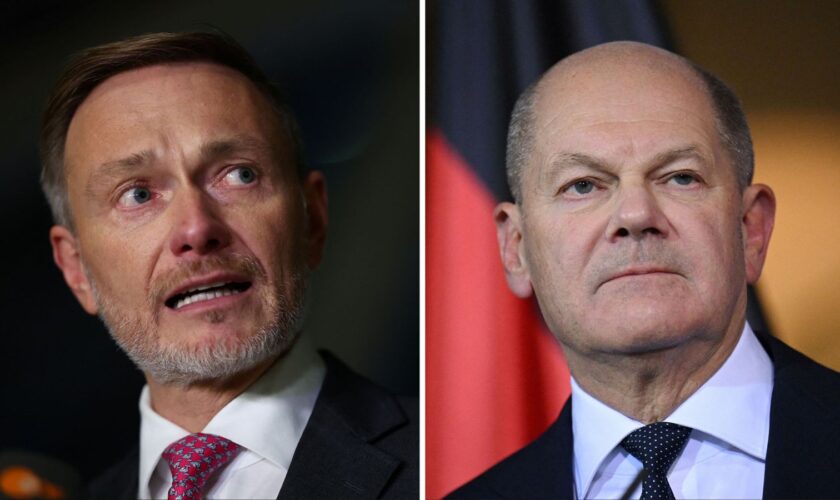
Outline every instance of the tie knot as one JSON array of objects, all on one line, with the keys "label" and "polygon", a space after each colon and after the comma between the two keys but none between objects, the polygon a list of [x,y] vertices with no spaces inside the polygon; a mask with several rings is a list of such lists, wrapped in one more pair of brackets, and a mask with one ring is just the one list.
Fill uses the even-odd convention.
[{"label": "tie knot", "polygon": [[662,473],[666,472],[682,449],[692,429],[687,427],[667,422],[657,422],[643,427],[632,432],[622,440],[621,445],[631,454],[643,463],[644,468],[654,473]]},{"label": "tie knot", "polygon": [[162,458],[168,462],[173,481],[169,493],[169,499],[199,499],[201,490],[205,483],[214,472],[233,458],[239,450],[239,445],[219,436],[201,433],[189,435],[169,445],[162,454]]}]

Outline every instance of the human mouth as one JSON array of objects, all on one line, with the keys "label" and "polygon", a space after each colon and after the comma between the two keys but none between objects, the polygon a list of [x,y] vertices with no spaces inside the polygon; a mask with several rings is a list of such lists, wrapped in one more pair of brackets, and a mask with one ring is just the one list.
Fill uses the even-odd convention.
[{"label": "human mouth", "polygon": [[214,279],[210,280],[204,279],[199,282],[192,282],[181,287],[169,296],[164,302],[167,307],[173,310],[178,310],[191,305],[240,294],[244,292],[250,288],[252,284],[250,281],[235,278],[231,279]]},{"label": "human mouth", "polygon": [[677,273],[669,269],[657,267],[633,267],[622,270],[611,276],[602,283],[602,284],[624,278],[645,277],[660,275],[676,275]]}]

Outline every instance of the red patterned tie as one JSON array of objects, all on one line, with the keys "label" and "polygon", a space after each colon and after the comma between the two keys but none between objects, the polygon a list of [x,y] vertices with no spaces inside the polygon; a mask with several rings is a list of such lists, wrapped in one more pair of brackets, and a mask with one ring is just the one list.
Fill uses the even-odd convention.
[{"label": "red patterned tie", "polygon": [[172,485],[168,493],[169,500],[200,500],[202,487],[215,471],[232,459],[240,449],[239,445],[216,435],[199,433],[189,435],[171,444],[162,454],[162,458],[168,462],[173,479]]}]

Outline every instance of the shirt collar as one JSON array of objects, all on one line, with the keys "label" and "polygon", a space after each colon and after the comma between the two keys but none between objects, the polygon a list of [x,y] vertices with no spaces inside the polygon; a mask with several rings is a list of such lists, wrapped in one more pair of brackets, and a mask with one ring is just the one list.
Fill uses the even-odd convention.
[{"label": "shirt collar", "polygon": [[643,424],[638,422],[609,407],[584,391],[572,376],[571,383],[572,415],[573,441],[575,472],[575,482],[578,493],[578,498],[583,498],[588,490],[596,472],[600,465],[611,451],[616,447],[625,436]]},{"label": "shirt collar", "polygon": [[[323,360],[318,356],[305,336],[301,336],[290,351],[245,391],[230,402],[212,418],[202,432],[223,436],[262,458],[288,470],[295,449],[314,407],[326,370]],[[191,433],[156,413],[151,407],[149,389],[146,385],[142,391],[139,404],[141,419],[139,474],[141,492],[147,492],[150,479],[167,445]]]},{"label": "shirt collar", "polygon": [[[769,427],[769,414],[773,383],[773,368],[771,360],[758,341],[747,322],[736,346],[719,370],[665,420],[690,427],[724,441],[761,460],[765,459]],[[601,464],[626,435],[645,425],[609,407],[584,391],[572,377],[571,381],[572,421],[574,443],[575,483],[581,496],[588,491],[594,476]]]},{"label": "shirt collar", "polygon": [[666,419],[671,422],[690,427],[715,437],[760,460],[765,460],[769,433],[769,418],[774,374],[772,362],[748,324],[746,322],[744,330],[738,343],[730,356],[717,372]]}]

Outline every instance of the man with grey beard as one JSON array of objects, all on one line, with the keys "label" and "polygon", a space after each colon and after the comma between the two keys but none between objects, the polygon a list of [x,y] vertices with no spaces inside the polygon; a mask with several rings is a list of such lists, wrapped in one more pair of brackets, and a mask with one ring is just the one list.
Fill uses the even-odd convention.
[{"label": "man with grey beard", "polygon": [[736,95],[716,77],[683,58],[659,48],[631,42],[616,42],[589,48],[558,62],[521,95],[513,111],[508,136],[507,170],[513,201],[499,204],[494,212],[501,258],[510,290],[519,297],[536,296],[545,322],[563,348],[572,377],[571,396],[555,422],[542,435],[453,493],[452,498],[837,498],[840,442],[840,375],[813,362],[776,339],[754,331],[746,321],[747,286],[760,278],[774,223],[775,197],[769,186],[752,182],[754,161],[749,128]]},{"label": "man with grey beard", "polygon": [[305,169],[296,122],[285,102],[248,54],[228,36],[203,33],[159,33],[132,38],[83,51],[69,64],[50,97],[41,133],[42,184],[57,224],[50,231],[54,260],[85,312],[101,316],[113,338],[143,372],[148,382],[140,397],[141,424],[139,449],[92,484],[91,495],[97,498],[135,498],[416,497],[418,493],[417,402],[402,401],[354,373],[328,354],[320,357],[299,334],[307,275],[321,260],[327,229],[327,196],[323,174]]}]

